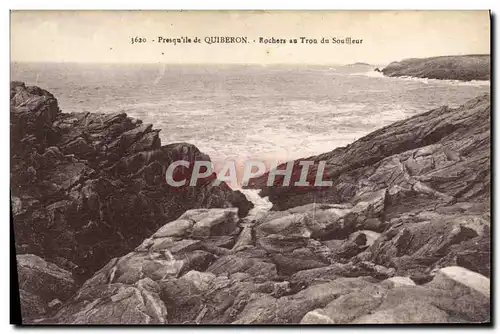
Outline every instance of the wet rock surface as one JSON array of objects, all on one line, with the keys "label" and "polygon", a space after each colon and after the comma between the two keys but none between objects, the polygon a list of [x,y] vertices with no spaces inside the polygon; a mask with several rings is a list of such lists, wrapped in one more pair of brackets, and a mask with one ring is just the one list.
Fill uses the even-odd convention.
[{"label": "wet rock surface", "polygon": [[[328,161],[325,172],[334,185],[327,189],[265,187],[261,196],[269,196],[274,205],[273,210],[245,219],[250,205],[235,192],[208,184],[165,194],[155,171],[161,169],[164,163],[184,154],[200,159],[209,159],[189,144],[175,144],[141,151],[151,140],[142,138],[153,131],[150,126],[126,125],[133,120],[117,115],[101,115],[102,119],[122,119],[117,126],[106,126],[94,137],[108,149],[87,138],[94,133],[79,124],[91,115],[74,115],[66,128],[53,125],[71,117],[46,110],[46,117],[36,120],[53,130],[33,134],[35,143],[42,141],[41,149],[18,148],[12,152],[28,152],[23,158],[17,157],[15,177],[28,173],[35,181],[17,181],[12,200],[18,252],[30,252],[50,260],[60,269],[51,271],[71,274],[90,263],[74,253],[76,248],[89,249],[90,258],[98,256],[102,264],[80,282],[72,283],[49,313],[48,306],[58,295],[49,289],[49,298],[35,290],[23,289],[21,294],[30,322],[50,324],[262,324],[465,323],[490,322],[490,105],[488,95],[471,101],[457,109],[439,108],[379,130],[350,145],[314,158]],[[50,168],[34,164],[40,154],[51,160]],[[77,140],[66,132],[80,127],[86,135]],[[54,146],[52,140],[60,143],[62,136],[75,153],[67,154],[67,145]],[[12,97],[14,102],[29,89],[21,86]],[[109,141],[112,131],[124,134],[123,139]],[[52,193],[50,200],[40,196],[43,190]],[[38,98],[53,99],[48,93],[40,93]],[[259,186],[260,179],[254,179],[253,187]]]}]

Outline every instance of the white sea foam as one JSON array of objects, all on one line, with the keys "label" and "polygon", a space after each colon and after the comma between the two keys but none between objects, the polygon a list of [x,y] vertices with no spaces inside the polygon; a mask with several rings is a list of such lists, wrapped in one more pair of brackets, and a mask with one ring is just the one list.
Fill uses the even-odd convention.
[{"label": "white sea foam", "polygon": [[477,86],[475,87],[484,86],[490,86],[490,80],[474,80],[470,81],[450,80],[433,79],[412,77],[410,76],[392,77],[386,76],[382,73],[377,71],[367,71],[369,72],[353,73],[349,75],[356,76],[365,76],[375,78],[382,78],[394,80],[412,81],[427,84],[441,84],[448,85],[471,86]]},{"label": "white sea foam", "polygon": [[255,220],[261,217],[265,214],[270,210],[272,206],[272,202],[270,202],[268,197],[261,197],[259,194],[261,190],[259,189],[243,189],[239,188],[234,190],[240,190],[245,196],[248,200],[254,204],[254,208],[251,209],[245,219],[250,222],[250,221]]}]

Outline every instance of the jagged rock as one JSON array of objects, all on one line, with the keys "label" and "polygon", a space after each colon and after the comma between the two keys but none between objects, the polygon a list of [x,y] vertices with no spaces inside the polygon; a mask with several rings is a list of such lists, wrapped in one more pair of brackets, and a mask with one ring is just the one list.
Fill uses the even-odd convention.
[{"label": "jagged rock", "polygon": [[[269,196],[275,207],[286,211],[265,213],[254,220],[239,218],[247,214],[250,206],[243,193],[230,190],[227,185],[212,186],[212,176],[198,183],[196,187],[171,188],[163,183],[165,167],[173,160],[208,161],[208,157],[191,145],[183,143],[160,146],[157,129],[122,114],[62,114],[50,93],[13,84],[11,114],[29,127],[15,129],[14,152],[12,201],[18,251],[35,251],[65,268],[87,271],[80,276],[87,278],[91,270],[97,270],[70,299],[55,297],[51,292],[46,301],[30,290],[22,291],[26,317],[44,323],[130,323],[223,324],[472,322],[490,321],[489,279],[479,274],[489,275],[490,227],[489,96],[480,97],[456,109],[442,107],[381,129],[346,147],[312,158],[316,161],[328,160],[324,178],[334,181],[331,188],[265,187],[261,195]],[[20,101],[34,94],[38,96],[24,106]],[[462,268],[442,268],[461,265],[478,273]],[[260,178],[253,181],[253,186],[259,186]],[[189,167],[182,175],[190,176]]]},{"label": "jagged rock", "polygon": [[[191,239],[182,239],[175,237],[162,237],[164,232],[177,231],[176,227],[184,225],[173,222],[161,227],[151,238],[147,239],[135,250],[120,258],[113,259],[84,284],[77,294],[79,296],[83,294],[100,296],[103,294],[111,296],[117,293],[114,289],[123,289],[134,292],[139,281],[146,279],[161,284],[158,291],[168,310],[173,312],[167,317],[176,323],[185,321],[218,322],[230,304],[221,309],[219,297],[205,301],[219,306],[205,310],[202,317],[199,312],[203,311],[202,299],[194,297],[202,293],[209,297],[212,286],[218,284],[217,276],[242,274],[247,275],[242,278],[231,278],[232,284],[238,280],[245,287],[275,293],[278,286],[266,281],[277,279],[276,266],[266,258],[266,254],[262,251],[248,249],[244,252],[238,252],[233,255],[222,256],[215,261],[215,255],[200,249],[206,247],[202,241]],[[86,321],[93,323],[101,323],[100,314],[116,306],[103,300],[96,302],[103,307],[93,311],[88,306],[85,298],[74,298],[64,305],[63,310],[47,321],[52,322],[65,322],[78,323]],[[208,221],[216,219],[218,225],[223,225],[222,217],[234,223],[237,212],[231,209],[213,209],[209,210],[191,210],[178,220],[184,222],[188,219],[212,226]],[[163,321],[158,314],[163,314],[159,310],[155,316],[149,309],[143,310],[144,306],[134,299],[129,302],[139,308],[140,314],[134,314],[132,320],[116,319],[130,323],[160,323],[167,320],[164,313]],[[125,306],[116,304],[118,312]],[[231,311],[231,315],[226,315],[234,318],[236,311]],[[254,279],[262,280],[259,284],[255,285]],[[156,300],[156,294],[151,297]],[[220,287],[225,290],[226,285]],[[106,292],[99,292],[104,288]],[[161,301],[154,301],[163,305]]]},{"label": "jagged rock", "polygon": [[249,302],[233,323],[234,324],[269,324],[274,323],[274,319],[276,319],[277,309],[277,300],[273,297],[267,294],[260,293],[251,295]]},{"label": "jagged rock", "polygon": [[[168,223],[161,227],[152,237],[155,238],[166,238],[170,237],[204,239],[209,243],[217,246],[221,246],[228,242],[228,234],[232,234],[237,229],[238,217],[238,212],[237,208],[228,208],[226,209],[196,209],[187,211],[176,220]],[[222,241],[223,238],[226,242]]]},{"label": "jagged rock", "polygon": [[172,276],[177,277],[185,263],[183,260],[177,260],[167,251],[163,252],[147,253],[142,252],[138,253],[130,253],[119,259],[115,259],[94,275],[87,283],[90,284],[107,284],[115,282],[122,283],[133,284],[143,277],[148,277],[154,280],[158,280],[164,278]]},{"label": "jagged rock", "polygon": [[279,254],[273,254],[270,256],[276,265],[278,270],[280,274],[285,275],[290,275],[300,270],[323,267],[327,266],[329,263],[324,261],[313,253],[310,249],[306,248],[300,248],[293,251],[293,252],[287,255],[278,253]]},{"label": "jagged rock", "polygon": [[436,269],[447,266],[461,266],[486,276],[490,278],[491,270],[490,266],[491,260],[491,249],[490,247],[491,237],[486,237],[482,238],[475,238],[457,245],[451,246],[450,251],[446,257],[438,261],[435,265]]},{"label": "jagged rock", "polygon": [[[215,259],[213,254],[202,249],[207,247],[200,240],[190,239],[182,239],[163,235],[177,235],[179,230],[184,231],[201,222],[204,226],[215,227],[227,224],[234,226],[237,220],[237,212],[232,209],[212,209],[208,210],[189,210],[177,220],[166,224],[153,234],[152,238],[147,239],[132,252],[120,258],[114,259],[94,275],[86,284],[124,283],[132,284],[145,276],[155,281],[168,278],[175,278],[190,270],[206,270]],[[219,258],[207,271],[213,270],[223,263],[223,258]],[[266,273],[266,269],[275,265],[267,264],[261,270]],[[243,271],[233,268],[224,272],[232,272]],[[255,261],[249,260],[252,266]]]},{"label": "jagged rock", "polygon": [[307,238],[295,237],[290,237],[274,234],[257,239],[257,246],[265,251],[276,265],[279,273],[282,275],[290,275],[300,270],[322,267],[329,265],[333,258],[329,251],[319,243]]},{"label": "jagged rock", "polygon": [[[410,276],[415,275],[419,276],[429,274],[438,260],[442,259],[450,252],[453,245],[457,245],[477,237],[477,232],[472,228],[464,224],[464,216],[429,214],[423,212],[405,220],[402,225],[395,225],[389,229],[366,250],[370,260],[388,267],[396,267],[398,275]],[[475,217],[480,221],[482,217]]]},{"label": "jagged rock", "polygon": [[[165,170],[173,160],[186,160],[193,164],[196,160],[210,161],[209,157],[190,144],[180,143],[161,146],[157,131],[149,124],[130,118],[124,113],[101,114],[97,113],[62,113],[54,96],[46,91],[37,87],[28,87],[18,81],[11,84],[11,186],[14,205],[14,228],[17,252],[37,254],[50,261],[62,256],[79,267],[75,272],[79,280],[86,279],[113,257],[121,256],[131,250],[166,222],[175,220],[187,210],[194,208],[240,208],[239,215],[245,215],[252,206],[241,192],[232,191],[225,183],[213,187],[214,174],[199,181],[195,187],[174,188],[165,184]],[[202,234],[206,229],[201,226],[194,229]],[[192,168],[186,170],[185,176],[190,177]],[[182,237],[180,229],[177,236],[173,231],[171,236]]]},{"label": "jagged rock", "polygon": [[[288,239],[281,237],[272,242],[266,241],[219,257],[207,268],[207,263],[217,256],[205,251],[193,249],[204,244],[200,240],[180,239],[173,237],[148,238],[138,249],[119,259],[113,260],[86,282],[73,299],[67,302],[55,316],[43,321],[49,323],[80,323],[84,322],[101,323],[103,312],[121,312],[125,305],[119,302],[111,303],[101,296],[121,295],[126,290],[129,305],[137,305],[131,320],[117,319],[127,323],[208,323],[262,324],[287,323],[376,323],[394,322],[409,323],[416,321],[427,322],[483,322],[489,320],[489,279],[461,268],[442,268],[430,283],[418,287],[409,278],[393,277],[396,270],[365,261],[344,264],[336,263],[325,267],[299,271],[291,276],[290,283],[276,281],[280,278],[276,268],[280,266],[273,255],[290,252],[290,249],[314,249],[314,241],[304,238],[295,240],[296,246]],[[130,295],[131,291],[150,294],[155,308],[148,308]],[[200,222],[204,218],[217,216],[218,208],[212,212],[192,212],[188,215]],[[136,291],[138,282],[145,279],[151,284],[158,281],[157,289]],[[173,255],[170,251],[177,243],[198,246],[181,250]],[[163,248],[154,248],[157,240],[162,240]],[[194,258],[200,258],[199,252],[202,259],[198,262],[188,260]]]},{"label": "jagged rock", "polygon": [[45,127],[50,126],[60,112],[57,101],[52,94],[37,87],[26,87],[24,83],[20,82],[12,82],[10,94],[11,118],[11,148],[17,148],[22,139],[28,136],[34,136],[36,142],[41,141],[42,146],[45,143],[50,132],[46,132]]},{"label": "jagged rock", "polygon": [[54,264],[46,261],[36,255],[30,254],[16,255],[19,282],[20,288],[28,291],[40,293],[44,298],[47,295],[52,295],[62,299],[67,299],[75,289],[75,282],[73,278],[72,273],[60,268]]}]

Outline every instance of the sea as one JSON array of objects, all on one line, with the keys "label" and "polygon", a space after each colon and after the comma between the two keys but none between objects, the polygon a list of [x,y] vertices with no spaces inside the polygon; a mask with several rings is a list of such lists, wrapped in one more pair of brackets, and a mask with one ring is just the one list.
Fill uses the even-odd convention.
[{"label": "sea", "polygon": [[374,66],[360,65],[341,66],[293,65],[217,65],[125,64],[26,63],[11,63],[11,80],[18,80],[46,89],[55,95],[63,112],[91,112],[108,113],[125,112],[130,116],[154,125],[160,132],[161,143],[187,142],[195,145],[218,165],[230,160],[242,162],[248,159],[273,160],[280,162],[320,154],[348,144],[377,129],[408,117],[445,105],[456,107],[470,99],[490,91],[490,81],[461,82],[457,81],[407,78],[389,78],[374,70]]}]

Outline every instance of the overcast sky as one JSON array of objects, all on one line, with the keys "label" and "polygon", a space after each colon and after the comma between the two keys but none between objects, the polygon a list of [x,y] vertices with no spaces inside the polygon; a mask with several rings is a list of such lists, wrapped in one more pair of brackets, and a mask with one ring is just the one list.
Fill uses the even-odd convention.
[{"label": "overcast sky", "polygon": [[[454,11],[334,12],[319,11],[313,12],[189,12],[74,11],[37,11],[22,12],[16,11],[11,13],[11,61],[50,62],[158,63],[250,63],[271,64],[276,63],[343,64],[357,62],[384,64],[406,58],[466,54],[490,54],[490,19],[488,11]],[[273,45],[258,44],[258,37],[297,38],[302,36],[314,38],[350,37],[363,40],[363,44],[349,45],[320,44],[314,45],[297,44]],[[185,36],[202,38],[213,36],[247,36],[250,44],[185,44],[179,45],[151,43],[159,36],[167,38]],[[148,43],[131,45],[130,39],[137,36],[146,38]]]}]

